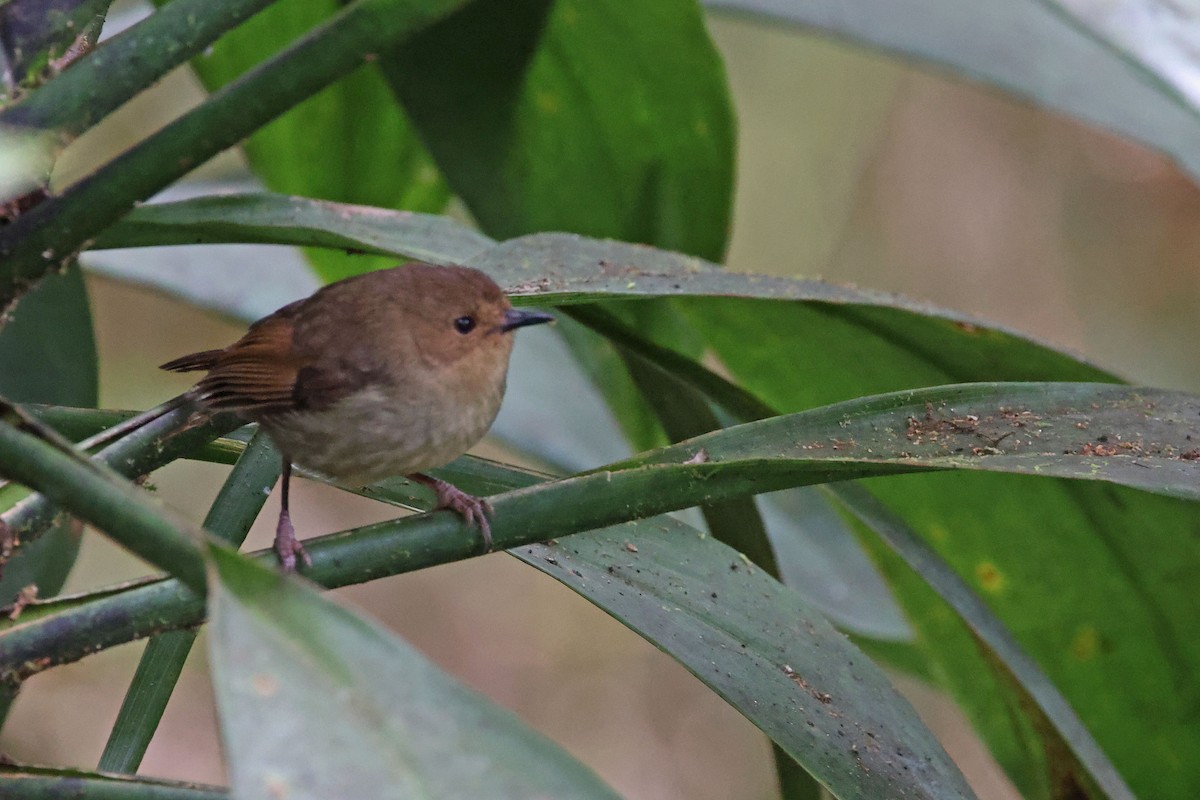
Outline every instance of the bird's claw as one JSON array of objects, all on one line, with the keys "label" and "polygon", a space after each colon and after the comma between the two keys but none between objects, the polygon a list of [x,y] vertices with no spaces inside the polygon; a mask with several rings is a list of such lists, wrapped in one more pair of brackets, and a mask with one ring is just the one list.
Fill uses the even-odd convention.
[{"label": "bird's claw", "polygon": [[469,527],[479,527],[485,547],[485,552],[492,552],[494,548],[488,516],[494,511],[488,499],[473,496],[442,480],[437,480],[433,486],[438,500],[434,510],[448,509],[453,511],[461,516]]},{"label": "bird's claw", "polygon": [[296,572],[297,564],[297,557],[307,567],[312,567],[312,561],[305,549],[295,536],[295,532],[288,513],[285,511],[281,513],[277,527],[274,544],[274,548],[283,571],[290,574]]}]

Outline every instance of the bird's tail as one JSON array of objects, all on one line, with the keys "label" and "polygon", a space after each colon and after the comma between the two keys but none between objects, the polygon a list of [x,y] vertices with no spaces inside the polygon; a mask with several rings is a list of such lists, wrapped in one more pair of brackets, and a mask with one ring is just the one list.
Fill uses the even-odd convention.
[{"label": "bird's tail", "polygon": [[188,354],[161,365],[160,369],[173,372],[184,372],[204,370],[211,370],[216,364],[219,357],[224,351],[220,349],[214,349]]}]

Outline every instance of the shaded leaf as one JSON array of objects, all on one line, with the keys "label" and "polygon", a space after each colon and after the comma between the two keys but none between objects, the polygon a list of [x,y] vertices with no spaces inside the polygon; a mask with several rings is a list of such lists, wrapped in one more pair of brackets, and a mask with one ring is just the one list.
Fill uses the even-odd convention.
[{"label": "shaded leaf", "polygon": [[928,62],[957,75],[988,84],[1138,140],[1175,158],[1195,176],[1200,175],[1200,124],[1196,48],[1196,10],[1190,6],[1141,0],[1119,3],[1082,3],[1063,0],[1020,0],[998,4],[983,0],[856,0],[838,5],[836,11],[815,0],[706,0],[710,7],[754,13],[809,27]]},{"label": "shaded leaf", "polygon": [[972,589],[906,525],[857,483],[834,484],[828,489],[846,508],[892,548],[958,615],[1009,677],[1021,695],[1026,712],[1047,718],[1039,727],[1061,740],[1069,752],[1057,753],[1058,747],[1049,748],[1057,761],[1054,770],[1060,776],[1055,783],[1056,791],[1062,788],[1062,775],[1079,769],[1082,774],[1072,774],[1074,784],[1098,791],[1105,797],[1133,799],[1133,795],[1117,771],[1055,685],[1020,646],[1013,636]]},{"label": "shaded leaf", "polygon": [[283,244],[340,249],[444,263],[461,263],[493,244],[492,240],[446,217],[268,193],[210,195],[187,200],[140,206],[102,234],[90,245],[91,250],[169,245],[219,244],[228,242]]},{"label": "shaded leaf", "polygon": [[[94,407],[98,394],[98,373],[90,310],[84,285],[79,269],[73,266],[65,274],[49,276],[26,296],[0,330],[0,395],[18,402],[36,402]],[[17,550],[12,559],[5,564],[0,582],[0,604],[11,602],[23,587],[36,583],[41,597],[51,597],[60,590],[75,560],[80,542],[81,527],[64,518],[38,541]],[[0,510],[29,494],[23,487],[10,486],[0,489]]]},{"label": "shaded leaf", "polygon": [[694,0],[667,0],[638,4],[568,0],[485,0],[472,4],[408,45],[379,59],[381,67],[453,188],[488,234],[501,238],[543,230],[561,230],[647,242],[717,259],[725,249],[732,189],[733,120],[722,67]]},{"label": "shaded leaf", "polygon": [[[830,476],[862,477],[934,469],[967,469],[1107,481],[1179,498],[1200,499],[1200,452],[1191,442],[1200,440],[1200,397],[1186,393],[1103,384],[1000,383],[936,387],[862,399],[746,424],[692,439],[685,443],[690,453],[705,452],[700,462],[714,473],[737,463],[740,470],[769,453],[782,469],[787,464],[824,465]],[[636,456],[625,464],[670,465],[680,454],[676,447]]]},{"label": "shaded leaf", "polygon": [[[920,797],[973,797],[941,747],[875,665],[788,587],[783,586],[730,547],[668,516],[613,526],[546,544],[530,544],[510,550],[511,554],[576,591],[672,656],[759,727],[839,798]],[[477,459],[461,459],[439,474],[472,493],[494,493],[539,482],[537,475]],[[408,505],[429,506],[402,481],[389,481],[371,489],[367,496]]]},{"label": "shaded leaf", "polygon": [[616,797],[592,773],[508,713],[451,680],[398,638],[320,597],[299,582],[215,546],[210,550],[219,579],[212,582],[210,653],[232,789],[238,798],[313,798],[354,797],[390,798],[486,796],[500,798],[559,797]]}]

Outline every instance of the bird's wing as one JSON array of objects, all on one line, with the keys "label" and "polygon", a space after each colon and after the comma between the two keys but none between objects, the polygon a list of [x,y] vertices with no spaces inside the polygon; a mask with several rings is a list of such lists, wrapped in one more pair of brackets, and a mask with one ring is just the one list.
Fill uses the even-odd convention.
[{"label": "bird's wing", "polygon": [[[250,411],[258,413],[273,413],[296,409],[296,384],[299,373],[306,365],[306,360],[293,346],[293,323],[286,316],[271,316],[255,324],[240,340],[220,351],[205,364],[193,368],[207,368],[210,372],[196,385],[195,396],[204,406],[216,410]],[[189,363],[186,356],[171,363]]]}]

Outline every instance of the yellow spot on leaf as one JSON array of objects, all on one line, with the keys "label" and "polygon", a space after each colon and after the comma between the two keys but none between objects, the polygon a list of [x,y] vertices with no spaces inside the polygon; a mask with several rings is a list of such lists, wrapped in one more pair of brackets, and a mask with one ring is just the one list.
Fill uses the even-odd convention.
[{"label": "yellow spot on leaf", "polygon": [[1072,655],[1079,661],[1088,661],[1095,657],[1099,651],[1100,645],[1100,637],[1098,631],[1092,625],[1085,625],[1078,630],[1070,645]]},{"label": "yellow spot on leaf", "polygon": [[976,568],[976,576],[981,588],[990,593],[997,593],[1003,590],[1005,579],[1004,575],[997,569],[995,565],[989,562],[981,562]]},{"label": "yellow spot on leaf", "polygon": [[935,542],[942,543],[946,542],[949,538],[948,531],[941,525],[934,524],[929,526],[928,531],[928,535],[931,540]]},{"label": "yellow spot on leaf", "polygon": [[560,109],[560,102],[559,97],[555,93],[547,91],[539,91],[535,93],[534,99],[539,110],[546,114],[556,114]]}]

